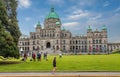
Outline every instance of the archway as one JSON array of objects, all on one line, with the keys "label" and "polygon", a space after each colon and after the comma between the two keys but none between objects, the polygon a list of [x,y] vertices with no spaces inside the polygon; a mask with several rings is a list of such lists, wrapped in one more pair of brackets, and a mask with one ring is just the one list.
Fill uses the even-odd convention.
[{"label": "archway", "polygon": [[50,48],[51,47],[50,42],[47,42],[46,47],[46,48]]},{"label": "archway", "polygon": [[59,50],[59,46],[56,46],[56,49]]}]

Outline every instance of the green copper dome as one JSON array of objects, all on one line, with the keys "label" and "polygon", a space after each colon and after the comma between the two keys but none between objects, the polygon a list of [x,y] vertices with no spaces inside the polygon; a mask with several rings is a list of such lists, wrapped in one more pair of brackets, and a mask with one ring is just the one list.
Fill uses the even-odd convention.
[{"label": "green copper dome", "polygon": [[66,30],[64,27],[61,29],[65,31]]},{"label": "green copper dome", "polygon": [[55,11],[54,12],[54,7],[52,7],[50,12],[46,17],[46,19],[53,18],[59,18],[59,17]]},{"label": "green copper dome", "polygon": [[106,26],[104,25],[103,24],[102,30],[107,30]]},{"label": "green copper dome", "polygon": [[41,26],[40,21],[38,21],[37,26]]},{"label": "green copper dome", "polygon": [[87,29],[90,30],[92,30],[90,26],[90,24]]}]

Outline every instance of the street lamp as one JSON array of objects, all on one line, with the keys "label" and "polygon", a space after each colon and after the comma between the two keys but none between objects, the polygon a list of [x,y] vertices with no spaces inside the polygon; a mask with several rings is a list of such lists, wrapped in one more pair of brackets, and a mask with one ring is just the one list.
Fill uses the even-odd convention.
[{"label": "street lamp", "polygon": [[20,54],[22,57],[23,49],[23,48],[20,48]]}]

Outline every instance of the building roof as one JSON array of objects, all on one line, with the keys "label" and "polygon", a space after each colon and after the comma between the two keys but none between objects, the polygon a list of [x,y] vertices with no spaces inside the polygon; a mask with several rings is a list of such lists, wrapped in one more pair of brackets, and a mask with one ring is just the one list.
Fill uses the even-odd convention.
[{"label": "building roof", "polygon": [[107,30],[106,26],[104,25],[103,24],[102,30]]},{"label": "building roof", "polygon": [[46,19],[53,18],[59,18],[58,14],[54,11],[54,7],[51,7],[51,11],[50,12],[46,17]]},{"label": "building roof", "polygon": [[92,30],[92,27],[91,29],[90,24],[87,29],[88,30]]},{"label": "building roof", "polygon": [[41,26],[40,21],[38,21],[37,26]]},{"label": "building roof", "polygon": [[63,25],[62,30],[66,31],[64,30],[66,30]]}]

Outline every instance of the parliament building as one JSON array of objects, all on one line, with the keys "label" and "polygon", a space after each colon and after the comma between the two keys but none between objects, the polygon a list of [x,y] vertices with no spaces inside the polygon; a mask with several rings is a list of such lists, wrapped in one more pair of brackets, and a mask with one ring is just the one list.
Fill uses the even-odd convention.
[{"label": "parliament building", "polygon": [[101,28],[101,31],[98,31],[97,28],[94,32],[91,27],[92,26],[88,26],[88,28],[86,30],[86,35],[80,35],[73,36],[71,32],[70,31],[65,29],[62,25],[61,21],[57,13],[55,12],[54,7],[52,7],[49,13],[46,17],[44,21],[44,28],[42,28],[40,22],[37,23],[35,32],[30,32],[30,36],[23,35],[19,38],[18,47],[20,51],[27,52],[40,51],[44,52],[47,51],[49,53],[53,53],[59,51],[66,53],[83,53],[100,52],[102,53],[108,51],[112,51],[114,49],[120,49],[120,43],[108,43],[107,29],[105,25]]}]

